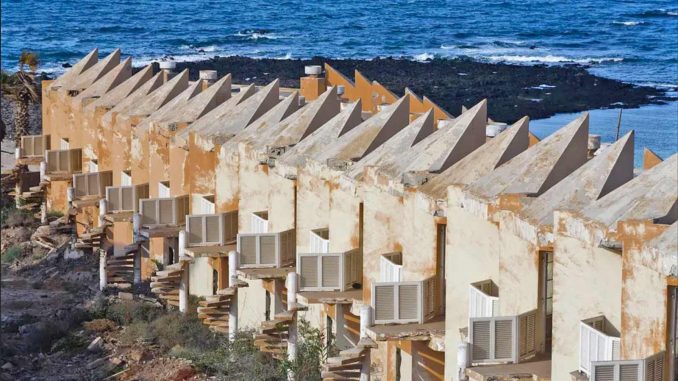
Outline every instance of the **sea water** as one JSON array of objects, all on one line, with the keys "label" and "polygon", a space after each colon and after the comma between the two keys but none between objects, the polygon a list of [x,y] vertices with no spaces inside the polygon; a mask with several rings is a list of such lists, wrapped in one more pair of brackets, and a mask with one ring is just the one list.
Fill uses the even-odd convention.
[{"label": "sea water", "polygon": [[[394,56],[423,61],[429,58],[466,56],[483,61],[533,65],[537,64],[558,65],[574,63],[587,65],[592,73],[632,83],[674,89],[678,84],[678,6],[674,0],[632,1],[598,0],[576,1],[545,0],[355,1],[317,0],[313,2],[251,0],[247,1],[135,0],[84,1],[5,0],[1,2],[1,68],[13,70],[22,49],[30,49],[40,53],[42,71],[60,73],[64,63],[73,63],[94,47],[105,53],[119,47],[124,54],[133,56],[135,65],[141,65],[165,56],[192,61],[219,56],[238,55],[279,58],[307,58],[316,55],[339,58],[371,58],[379,56]],[[677,151],[678,102],[665,106],[650,106],[626,112],[621,127],[637,130],[636,146],[647,146],[666,155]],[[534,124],[538,134],[549,131],[552,125],[564,123],[571,116],[560,115]],[[593,111],[594,131],[609,124],[603,115],[616,115],[615,111]]]}]

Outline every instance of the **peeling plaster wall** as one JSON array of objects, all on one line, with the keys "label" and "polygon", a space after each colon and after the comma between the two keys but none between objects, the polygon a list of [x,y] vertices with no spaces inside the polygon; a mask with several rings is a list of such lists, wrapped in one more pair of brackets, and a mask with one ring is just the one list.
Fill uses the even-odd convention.
[{"label": "peeling plaster wall", "polygon": [[46,197],[47,209],[49,211],[59,211],[65,215],[68,213],[67,190],[71,182],[66,180],[65,181],[59,180],[57,181],[50,181],[48,188]]},{"label": "peeling plaster wall", "polygon": [[[449,349],[445,352],[445,379],[457,380],[457,346],[461,341],[460,329],[468,327],[468,288],[471,283],[488,279],[498,282],[499,278],[499,266],[500,238],[497,226],[491,222],[479,218],[458,207],[456,202],[450,198],[447,215],[446,260],[445,271],[447,275],[446,282],[445,348]],[[500,287],[500,306],[502,303],[502,291]]]},{"label": "peeling plaster wall", "polygon": [[112,241],[114,252],[114,256],[120,256],[124,255],[124,247],[132,243],[133,243],[133,234],[132,225],[131,221],[117,221],[113,223],[112,231],[113,229],[113,241]]},{"label": "peeling plaster wall", "polygon": [[131,139],[130,169],[132,178],[132,182],[134,185],[149,183],[149,197],[153,197],[151,189],[152,188],[156,189],[152,192],[157,192],[157,184],[150,184],[149,180],[150,164],[151,141],[149,131],[143,131],[140,129],[136,129],[132,132]]},{"label": "peeling plaster wall", "polygon": [[78,212],[76,216],[76,232],[78,236],[84,234],[86,230],[86,226],[94,228],[98,227],[99,210],[98,205],[93,205],[91,206],[81,207]]},{"label": "peeling plaster wall", "polygon": [[269,194],[269,203],[270,207],[269,220],[271,231],[284,231],[295,228],[295,203],[296,183],[294,180],[290,180],[269,171],[269,188],[271,191]]},{"label": "peeling plaster wall", "polygon": [[[127,117],[119,114],[115,119],[115,123],[110,127],[113,131],[113,141],[111,149],[111,168],[113,172],[113,183],[116,187],[120,185],[121,172],[131,169],[131,153],[139,147],[132,147],[132,137],[134,128],[139,122],[138,118],[134,117]],[[138,184],[139,176],[132,176],[134,184]]]},{"label": "peeling plaster wall", "polygon": [[517,315],[537,308],[539,284],[539,252],[533,244],[523,240],[504,229],[500,229],[499,240],[499,277],[497,283],[499,288],[500,308],[500,315],[505,316]]},{"label": "peeling plaster wall", "polygon": [[[315,176],[304,170],[299,170],[297,178],[297,204],[299,207],[297,211],[296,232],[296,237],[297,252],[306,252],[310,251],[309,242],[310,231],[316,229],[328,227],[330,219],[330,186],[329,182],[321,178]],[[330,251],[337,251],[333,246],[334,237],[330,231]]]},{"label": "peeling plaster wall", "polygon": [[308,321],[310,326],[319,330],[324,333],[326,332],[326,313],[325,315],[323,304],[307,304],[308,310],[306,311],[298,311],[298,318]]},{"label": "peeling plaster wall", "polygon": [[[158,197],[158,183],[164,181],[170,180],[170,175],[169,171],[170,159],[169,139],[155,130],[151,130],[145,136],[148,142],[148,155],[146,158],[143,149],[139,151],[143,154],[140,162],[148,164],[144,165],[140,164],[138,168],[139,172],[143,172],[145,166],[148,168],[146,177],[149,184],[149,197]],[[172,183],[170,182],[170,191],[172,195],[176,195],[172,191]],[[174,171],[180,171],[180,168],[174,168]],[[142,139],[142,145],[144,144]]]},{"label": "peeling plaster wall", "polygon": [[[238,210],[239,204],[239,157],[237,151],[231,146],[226,145],[215,149],[218,153],[216,168],[216,190],[215,199],[216,203],[215,208],[218,213]],[[244,226],[239,225],[239,231],[243,231]],[[246,226],[250,226],[248,221]]]},{"label": "peeling plaster wall", "polygon": [[[269,196],[269,191],[277,191],[269,188],[268,173],[268,166],[259,164],[257,160],[250,157],[250,150],[245,144],[241,144],[239,148],[240,163],[239,170],[239,176],[240,194],[238,208],[239,228],[239,232],[250,232],[250,225],[251,213],[261,211],[270,211]],[[275,232],[272,227],[269,220],[269,232]]]},{"label": "peeling plaster wall", "polygon": [[579,352],[579,325],[581,320],[604,315],[616,329],[621,330],[621,288],[622,264],[620,255],[611,251],[589,245],[577,239],[558,233],[555,238],[554,265],[554,288],[552,366],[552,380],[571,381],[570,371],[578,370]]},{"label": "peeling plaster wall", "polygon": [[644,244],[663,232],[666,226],[653,224],[643,221],[630,221],[623,223],[620,227],[624,250],[622,257],[623,284],[622,282],[621,351],[622,359],[641,359],[657,353],[666,350],[666,343],[670,333],[667,325],[668,297],[667,279],[661,268],[661,260],[658,255],[663,254]]},{"label": "peeling plaster wall", "polygon": [[[266,305],[261,301],[265,301],[266,290],[262,280],[248,280],[249,287],[238,288],[238,327],[240,330],[255,329],[259,327],[261,321],[265,321]],[[273,310],[271,307],[271,318],[273,318]],[[272,293],[271,297],[273,300],[274,296]]]},{"label": "peeling plaster wall", "polygon": [[199,257],[193,259],[192,263],[189,264],[189,294],[201,297],[213,295],[214,269],[211,265],[208,257]]},{"label": "peeling plaster wall", "polygon": [[215,179],[216,155],[214,151],[205,151],[199,146],[194,143],[192,138],[189,138],[189,147],[188,151],[178,148],[172,147],[170,152],[171,164],[170,168],[171,172],[170,178],[172,187],[176,181],[178,187],[177,191],[182,188],[185,193],[196,193],[208,195],[215,193]]}]

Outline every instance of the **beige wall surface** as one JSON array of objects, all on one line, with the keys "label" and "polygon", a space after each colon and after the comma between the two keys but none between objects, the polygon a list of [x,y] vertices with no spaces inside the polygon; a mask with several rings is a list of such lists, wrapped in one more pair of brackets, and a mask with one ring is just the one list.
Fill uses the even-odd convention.
[{"label": "beige wall surface", "polygon": [[213,295],[214,269],[211,265],[208,257],[197,257],[199,258],[194,258],[188,267],[189,275],[189,294],[201,297]]}]

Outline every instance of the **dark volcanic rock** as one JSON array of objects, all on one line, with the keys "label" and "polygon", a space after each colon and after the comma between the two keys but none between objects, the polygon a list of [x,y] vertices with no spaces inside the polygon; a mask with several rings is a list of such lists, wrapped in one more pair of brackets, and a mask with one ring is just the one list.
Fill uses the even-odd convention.
[{"label": "dark volcanic rock", "polygon": [[231,72],[234,83],[253,83],[263,85],[278,77],[283,87],[298,87],[305,65],[328,63],[351,79],[356,68],[371,80],[376,80],[398,95],[402,95],[406,86],[421,96],[426,96],[454,115],[459,115],[462,105],[469,107],[486,97],[489,101],[489,115],[496,120],[512,122],[526,115],[534,119],[545,118],[556,113],[575,112],[598,108],[604,108],[623,103],[624,107],[631,108],[663,100],[664,92],[651,87],[640,87],[592,75],[579,65],[556,66],[527,66],[484,63],[466,59],[435,59],[425,62],[388,58],[379,58],[371,60],[329,59],[318,57],[308,60],[255,59],[244,57],[217,57],[206,61],[178,63],[177,70],[190,69],[191,79],[197,79],[199,70],[217,70],[220,77]]}]

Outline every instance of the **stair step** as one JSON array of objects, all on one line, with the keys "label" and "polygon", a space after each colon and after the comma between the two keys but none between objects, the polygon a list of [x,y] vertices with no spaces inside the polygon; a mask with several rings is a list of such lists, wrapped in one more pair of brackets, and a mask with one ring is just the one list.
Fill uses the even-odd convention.
[{"label": "stair step", "polygon": [[203,324],[211,326],[222,327],[228,327],[228,319],[224,320],[217,320],[209,318],[203,320]]},{"label": "stair step", "polygon": [[342,379],[359,379],[360,377],[360,373],[358,370],[357,372],[353,371],[336,371],[332,372],[324,371],[322,372],[321,373],[321,377],[325,378]]},{"label": "stair step", "polygon": [[177,293],[177,295],[167,294],[159,294],[158,296],[159,298],[164,299],[168,301],[174,301],[178,302],[179,301],[179,297]]},{"label": "stair step", "polygon": [[160,277],[164,277],[168,278],[175,277],[180,277],[182,272],[182,270],[160,270],[155,273],[155,276]]},{"label": "stair step", "polygon": [[155,281],[174,282],[178,282],[181,280],[181,276],[170,276],[172,277],[166,276],[152,276],[150,280],[155,282]]},{"label": "stair step", "polygon": [[230,306],[231,302],[229,298],[228,300],[216,301],[217,302],[203,301],[199,301],[199,303],[198,303],[200,307],[226,307]]},{"label": "stair step", "polygon": [[360,362],[354,362],[354,363],[338,365],[336,364],[323,364],[323,370],[332,372],[334,371],[355,370],[360,370],[362,367],[362,362],[358,361]]},{"label": "stair step", "polygon": [[236,291],[236,289],[234,288],[232,288],[228,287],[230,288],[219,289],[216,294],[222,296],[231,296],[235,295]]},{"label": "stair step", "polygon": [[210,296],[206,296],[205,298],[208,303],[222,302],[229,301],[231,300],[231,296],[221,295],[212,295]]},{"label": "stair step", "polygon": [[228,310],[223,308],[213,307],[197,307],[197,312],[200,314],[208,314],[219,315],[228,314]]},{"label": "stair step", "polygon": [[169,271],[182,271],[183,269],[183,263],[175,263],[173,264],[164,266],[164,270]]}]

